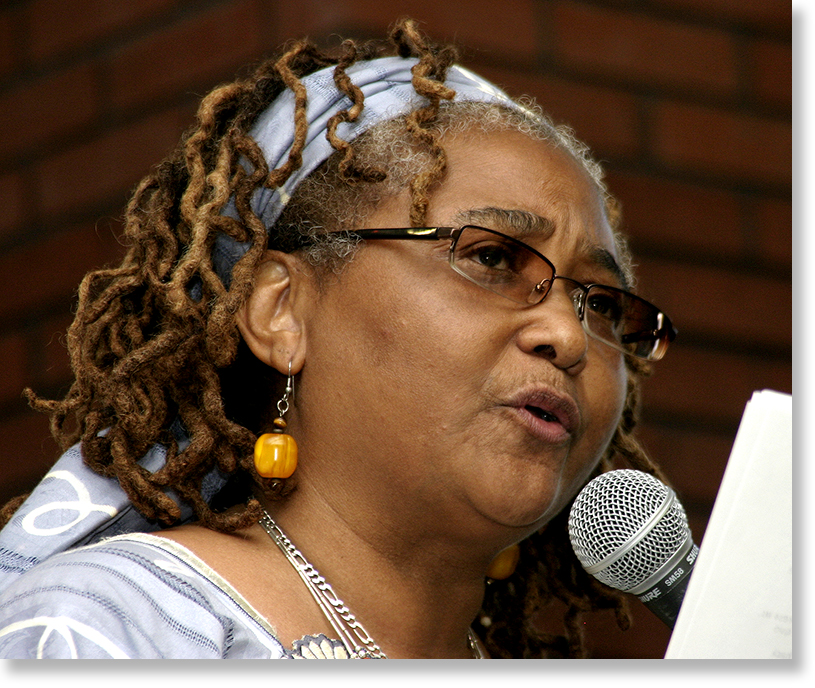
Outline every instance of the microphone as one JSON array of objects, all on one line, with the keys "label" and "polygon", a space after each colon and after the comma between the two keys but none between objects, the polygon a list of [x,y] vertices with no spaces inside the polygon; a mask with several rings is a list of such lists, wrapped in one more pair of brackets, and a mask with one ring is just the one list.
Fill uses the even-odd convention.
[{"label": "microphone", "polygon": [[669,627],[673,628],[699,551],[692,538],[685,511],[673,490],[651,475],[637,470],[623,469],[604,473],[590,481],[577,496],[571,508],[568,524],[570,541],[578,559],[586,571],[610,587],[635,595]]}]

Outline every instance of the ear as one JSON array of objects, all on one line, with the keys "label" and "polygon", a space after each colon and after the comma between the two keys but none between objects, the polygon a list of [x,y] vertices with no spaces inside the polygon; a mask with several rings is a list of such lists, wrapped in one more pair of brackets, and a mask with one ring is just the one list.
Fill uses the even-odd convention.
[{"label": "ear", "polygon": [[314,297],[311,271],[297,258],[290,254],[270,250],[266,252],[255,277],[254,289],[237,314],[237,324],[243,338],[257,358],[284,374],[288,374],[290,362],[292,375],[299,372],[305,359],[305,311]]}]

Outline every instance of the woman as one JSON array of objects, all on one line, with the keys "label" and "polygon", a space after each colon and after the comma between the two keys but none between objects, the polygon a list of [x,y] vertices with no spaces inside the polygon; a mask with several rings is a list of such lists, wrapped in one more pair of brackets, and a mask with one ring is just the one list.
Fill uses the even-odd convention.
[{"label": "woman", "polygon": [[[172,157],[141,183],[127,211],[128,254],[120,267],[87,276],[68,341],[77,380],[64,401],[31,400],[52,415],[53,430],[69,450],[30,497],[7,505],[0,584],[0,656],[270,657],[526,657],[582,655],[579,612],[610,607],[627,623],[622,599],[584,574],[567,544],[564,508],[590,476],[619,460],[656,472],[631,435],[639,378],[675,335],[667,316],[631,293],[630,263],[599,168],[569,133],[459,66],[451,49],[429,46],[409,20],[391,32],[397,56],[347,41],[334,59],[302,41],[249,78],[217,89],[203,100],[197,122]],[[566,603],[564,634],[539,632],[534,616],[553,599]]]}]

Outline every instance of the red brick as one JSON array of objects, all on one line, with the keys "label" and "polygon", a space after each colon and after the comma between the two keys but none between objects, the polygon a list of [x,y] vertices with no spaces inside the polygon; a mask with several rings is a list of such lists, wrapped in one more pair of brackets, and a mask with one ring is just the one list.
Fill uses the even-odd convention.
[{"label": "red brick", "polygon": [[0,176],[0,240],[10,234],[16,227],[22,223],[25,216],[25,207],[23,197],[23,183],[21,177],[15,173],[11,173]]},{"label": "red brick", "polygon": [[0,455],[0,504],[4,504],[8,499],[31,490],[45,474],[59,455],[59,448],[50,436],[47,416],[32,411],[3,419],[0,423],[0,443],[5,449]]},{"label": "red brick", "polygon": [[777,31],[791,31],[791,3],[786,0],[650,0],[655,4],[687,12],[687,16],[695,16],[729,20],[761,29],[771,29]]},{"label": "red brick", "polygon": [[50,303],[67,302],[75,292],[83,276],[88,270],[101,267],[118,259],[122,253],[122,248],[113,236],[95,225],[78,227],[48,238],[39,243],[26,246],[0,256],[0,274],[4,275],[5,283],[11,286],[0,302],[0,321],[9,316],[27,313],[34,308]]},{"label": "red brick", "polygon": [[17,57],[14,52],[14,27],[11,14],[7,11],[3,11],[0,15],[0,78],[11,72],[17,62]]},{"label": "red brick", "polygon": [[752,83],[756,96],[760,99],[788,107],[792,106],[792,48],[790,44],[771,41],[758,41],[753,45],[751,50],[754,72]]},{"label": "red brick", "polygon": [[111,2],[107,0],[35,0],[26,8],[30,37],[30,56],[36,61],[46,58],[70,48],[89,44],[114,32],[157,14],[161,11],[177,4],[177,0],[140,0],[136,2]]},{"label": "red brick", "polygon": [[758,202],[756,208],[756,220],[758,228],[758,240],[757,250],[760,257],[771,262],[776,262],[786,266],[791,266],[792,260],[792,202],[774,199],[765,199]]},{"label": "red brick", "polygon": [[0,96],[0,131],[7,132],[0,140],[0,156],[6,156],[47,141],[89,122],[98,113],[99,99],[92,65],[83,64],[76,67],[50,75],[33,83],[26,83]]},{"label": "red brick", "polygon": [[764,118],[667,101],[656,108],[654,154],[670,167],[706,174],[723,175],[742,181],[776,184],[790,184],[792,177],[792,126],[788,120]]},{"label": "red brick", "polygon": [[792,289],[790,280],[772,278],[759,273],[736,273],[708,267],[653,260],[642,260],[636,268],[641,280],[641,288],[637,291],[663,308],[681,332],[683,328],[697,335],[701,333],[722,338],[735,338],[745,343],[775,347],[792,346]]},{"label": "red brick", "polygon": [[475,50],[483,50],[512,56],[514,60],[528,61],[535,58],[537,47],[536,3],[532,0],[473,0],[465,4],[432,0],[392,0],[386,3],[379,0],[339,0],[329,4],[321,0],[301,0],[295,3],[275,3],[273,24],[276,38],[280,42],[305,35],[317,36],[352,30],[368,38],[384,37],[389,27],[399,18],[405,16],[415,19],[423,31],[435,42],[451,42]]},{"label": "red brick", "polygon": [[642,427],[638,430],[640,438],[652,459],[660,465],[681,500],[690,499],[707,503],[712,507],[730,454],[735,436],[711,432],[703,427],[692,429],[675,429],[643,423]]},{"label": "red brick", "polygon": [[223,77],[224,72],[237,69],[245,63],[258,58],[265,47],[260,40],[261,5],[258,0],[248,0],[217,7],[205,13],[195,15],[183,22],[165,27],[118,51],[111,62],[111,84],[113,103],[121,108],[161,96],[181,92],[191,86],[210,82]]},{"label": "red brick", "polygon": [[0,361],[2,361],[2,371],[0,375],[0,404],[4,404],[21,398],[22,391],[26,383],[27,361],[27,344],[23,335],[17,333],[13,334],[0,336]]},{"label": "red brick", "polygon": [[571,2],[563,2],[556,5],[554,14],[556,59],[571,67],[636,82],[663,84],[726,93],[733,93],[737,85],[737,67],[735,43],[729,35],[711,29]]},{"label": "red brick", "polygon": [[644,383],[643,406],[660,415],[673,416],[697,422],[703,427],[725,423],[736,427],[742,415],[745,405],[755,390],[770,389],[788,393],[792,391],[792,362],[775,359],[722,353],[676,344],[655,367],[655,373]]},{"label": "red brick", "polygon": [[722,254],[740,255],[744,248],[742,234],[740,201],[734,194],[716,189],[677,182],[656,177],[611,171],[606,177],[609,188],[622,204],[623,232],[633,239],[666,246]]},{"label": "red brick", "polygon": [[[476,70],[485,77],[493,81],[515,97],[523,95],[534,97],[544,110],[557,124],[565,124],[573,129],[578,137],[589,145],[598,157],[628,158],[635,155],[638,147],[637,128],[637,111],[635,99],[623,91],[605,87],[589,86],[553,77],[534,75],[526,72],[485,67]],[[602,111],[602,118],[596,115]]]},{"label": "red brick", "polygon": [[93,140],[63,152],[43,162],[36,168],[37,186],[43,210],[47,214],[57,214],[80,207],[113,199],[124,207],[128,191],[156,164],[168,154],[177,143],[186,124],[186,113],[179,109],[170,109],[125,127],[108,132]]}]

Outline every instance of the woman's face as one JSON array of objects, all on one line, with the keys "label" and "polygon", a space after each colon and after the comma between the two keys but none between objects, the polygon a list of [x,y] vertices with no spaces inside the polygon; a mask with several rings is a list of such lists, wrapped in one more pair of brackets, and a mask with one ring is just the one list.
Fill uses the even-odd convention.
[{"label": "woman's face", "polygon": [[[306,323],[306,350],[292,429],[302,449],[297,483],[318,491],[336,510],[364,507],[370,518],[409,524],[425,533],[456,528],[475,536],[497,526],[512,532],[537,529],[565,505],[596,465],[616,428],[624,403],[626,376],[623,355],[586,335],[560,280],[541,304],[524,307],[480,287],[452,271],[447,261],[449,240],[439,241],[370,241],[338,277],[325,287]],[[427,226],[475,224],[507,232],[522,225],[529,233],[524,240],[550,259],[560,274],[580,281],[619,285],[620,279],[608,262],[616,251],[598,191],[581,167],[565,154],[513,131],[443,140],[449,165],[446,179],[431,195]],[[409,198],[407,192],[380,205],[364,225],[371,228],[408,227]]]}]

